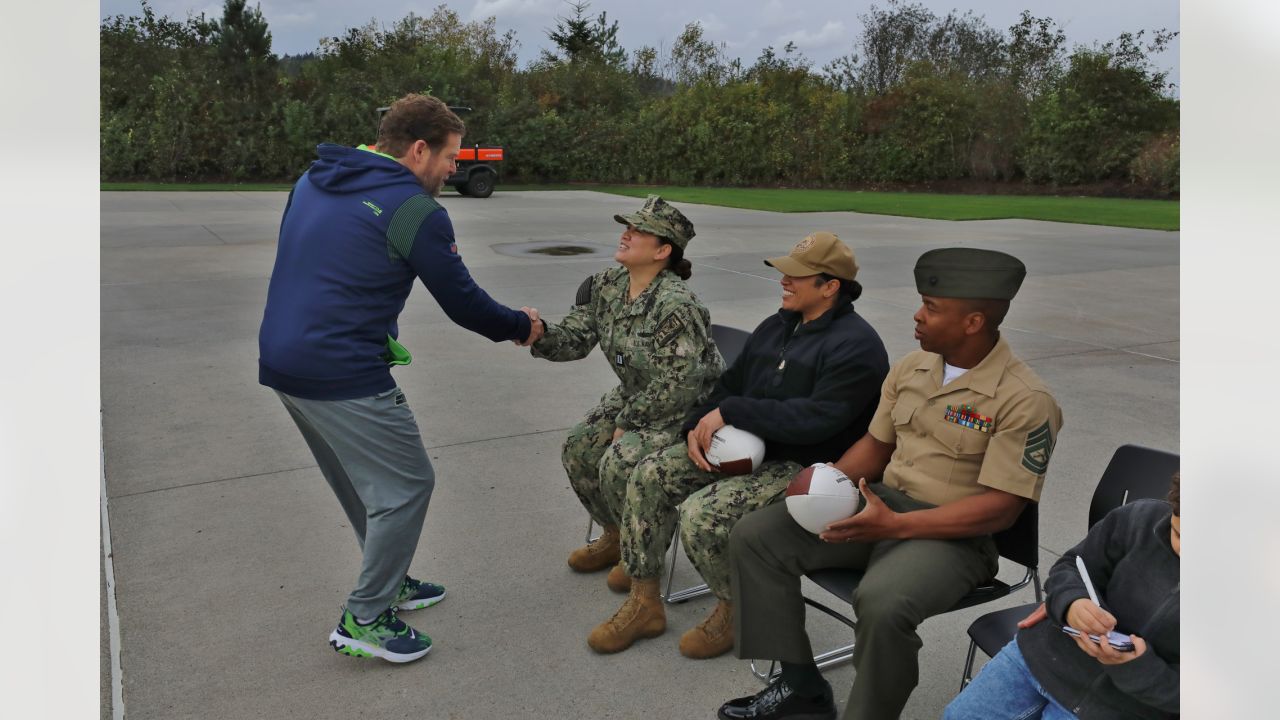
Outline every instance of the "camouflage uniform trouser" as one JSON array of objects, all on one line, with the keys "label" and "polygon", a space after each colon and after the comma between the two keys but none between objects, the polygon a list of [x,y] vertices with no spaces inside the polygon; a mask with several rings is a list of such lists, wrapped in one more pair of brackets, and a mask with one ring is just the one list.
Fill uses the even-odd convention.
[{"label": "camouflage uniform trouser", "polygon": [[689,459],[686,442],[681,442],[644,458],[635,468],[628,481],[621,533],[622,560],[630,576],[638,578],[658,577],[662,572],[664,556],[678,523],[687,556],[718,598],[731,600],[728,552],[729,532],[741,517],[780,498],[791,480],[804,466],[792,461],[766,461],[751,475],[728,476],[701,470]]},{"label": "camouflage uniform trouser", "polygon": [[583,420],[571,429],[562,449],[562,462],[573,490],[594,521],[602,525],[620,525],[628,479],[635,465],[646,456],[673,443],[678,436],[679,426],[656,430],[629,430],[616,443],[611,441],[615,429],[614,420],[621,408],[611,402],[612,392],[602,403],[591,410]]}]

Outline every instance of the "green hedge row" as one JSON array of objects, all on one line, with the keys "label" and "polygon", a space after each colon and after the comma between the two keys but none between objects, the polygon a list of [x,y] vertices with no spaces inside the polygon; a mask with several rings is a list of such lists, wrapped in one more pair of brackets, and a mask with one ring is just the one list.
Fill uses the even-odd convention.
[{"label": "green hedge row", "polygon": [[[869,184],[967,180],[1060,185],[1125,184],[1154,196],[1178,192],[1178,103],[1148,61],[1138,34],[1098,47],[1064,50],[1061,32],[1028,14],[1007,33],[996,33],[971,16],[938,18],[897,1],[864,17],[863,50],[873,59],[886,41],[900,43],[892,62],[850,57],[817,71],[792,48],[766,50],[752,67],[730,60],[690,24],[665,59],[650,47],[627,55],[615,46],[607,52],[552,53],[524,68],[517,66],[515,35],[497,33],[494,21],[465,23],[443,5],[429,17],[410,15],[389,27],[367,26],[322,41],[315,54],[281,59],[271,54],[266,18],[240,0],[227,0],[222,20],[159,18],[144,2],[141,15],[110,18],[101,25],[101,169],[103,181],[291,180],[307,168],[318,142],[371,143],[376,133],[376,108],[408,92],[430,92],[453,104],[469,105],[467,141],[502,144],[509,156],[502,169],[507,180],[745,186],[843,187]],[[929,29],[957,34],[951,44],[918,40]],[[907,20],[919,24],[913,34],[884,37]]]}]

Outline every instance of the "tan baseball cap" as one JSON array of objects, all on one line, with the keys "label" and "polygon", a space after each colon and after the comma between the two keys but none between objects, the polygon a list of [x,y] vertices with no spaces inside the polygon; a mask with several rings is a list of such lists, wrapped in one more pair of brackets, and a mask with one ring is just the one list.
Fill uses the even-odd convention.
[{"label": "tan baseball cap", "polygon": [[763,262],[788,276],[803,277],[824,273],[849,281],[854,280],[858,271],[858,265],[852,249],[843,243],[834,233],[819,231],[809,235],[796,244],[788,256],[767,259]]}]

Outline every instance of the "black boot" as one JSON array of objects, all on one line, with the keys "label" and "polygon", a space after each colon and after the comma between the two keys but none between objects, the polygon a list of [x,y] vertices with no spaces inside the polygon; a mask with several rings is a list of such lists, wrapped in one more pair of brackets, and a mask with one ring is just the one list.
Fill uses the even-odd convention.
[{"label": "black boot", "polygon": [[835,720],[837,713],[829,683],[824,683],[823,693],[816,698],[797,695],[784,679],[778,678],[756,695],[734,699],[722,705],[717,716],[722,720]]}]

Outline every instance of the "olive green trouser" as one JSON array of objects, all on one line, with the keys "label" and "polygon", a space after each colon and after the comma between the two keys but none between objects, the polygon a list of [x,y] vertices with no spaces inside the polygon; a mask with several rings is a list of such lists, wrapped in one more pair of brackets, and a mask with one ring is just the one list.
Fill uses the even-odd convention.
[{"label": "olive green trouser", "polygon": [[[915,629],[927,618],[947,611],[970,590],[995,576],[998,555],[990,536],[956,540],[889,540],[866,543],[827,543],[800,527],[788,514],[784,503],[777,503],[746,516],[735,526],[730,539],[730,568],[735,607],[735,651],[738,657],[811,664],[813,653],[804,625],[805,608],[799,579],[808,572],[824,568],[847,568],[865,571],[852,600],[857,623],[853,661],[856,675],[843,718],[860,720],[889,720],[898,718],[918,680],[917,655],[923,644]],[[933,507],[878,483],[869,486],[892,510],[905,512]]]}]

